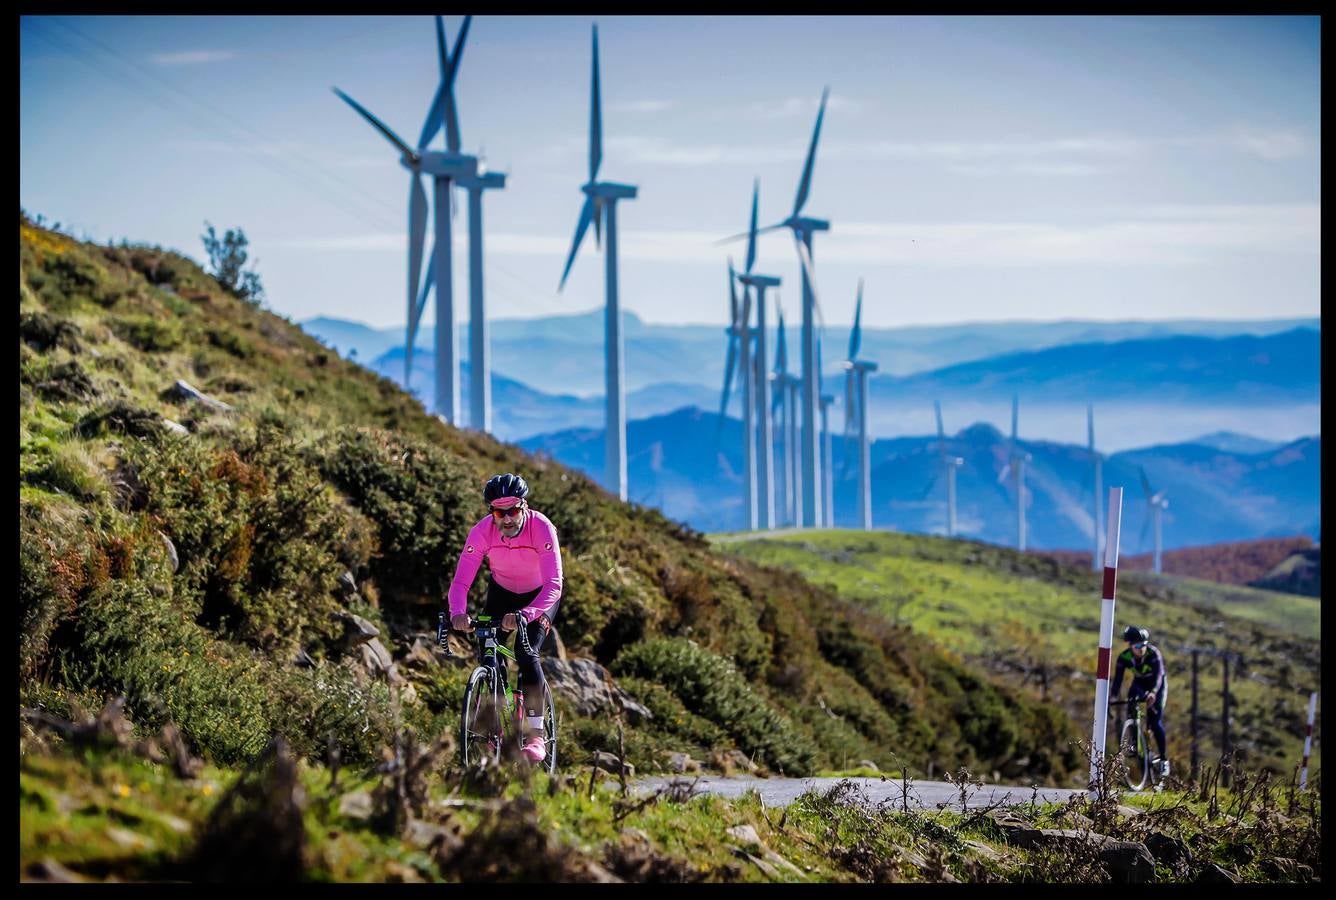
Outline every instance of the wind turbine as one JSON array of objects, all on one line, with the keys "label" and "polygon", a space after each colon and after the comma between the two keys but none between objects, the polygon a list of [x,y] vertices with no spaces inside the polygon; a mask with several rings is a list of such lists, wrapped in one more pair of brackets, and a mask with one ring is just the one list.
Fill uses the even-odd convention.
[{"label": "wind turbine", "polygon": [[750,315],[750,292],[744,289],[743,301],[739,307],[735,283],[736,275],[730,258],[728,264],[728,277],[731,320],[725,369],[725,379],[721,398],[718,429],[722,429],[731,390],[732,377],[735,369],[741,373],[743,396],[744,478],[744,506],[749,531],[757,528],[758,511],[753,417],[754,413],[752,367],[750,358],[751,336],[749,327]]},{"label": "wind turbine", "polygon": [[755,332],[756,350],[761,376],[753,380],[753,394],[760,427],[755,484],[758,500],[760,527],[770,529],[775,527],[773,428],[771,410],[769,380],[765,377],[766,343],[766,289],[780,286],[781,278],[752,273],[756,255],[757,220],[759,197],[759,179],[755,183],[748,238],[748,247],[744,273],[737,279],[744,284],[744,290],[751,288],[756,290],[757,327]]},{"label": "wind turbine", "polygon": [[[832,439],[828,419],[828,411],[835,399],[833,395],[821,392],[819,405],[821,426],[823,504],[823,522],[827,528],[835,528],[833,506]],[[818,376],[823,371],[821,345],[818,339],[817,348],[817,366]]]},{"label": "wind turbine", "polygon": [[801,381],[787,371],[786,333],[782,308],[777,301],[778,313],[778,333],[774,381],[776,390],[773,403],[783,408],[783,435],[781,439],[784,456],[784,504],[786,521],[793,526],[801,527],[800,506],[798,498],[801,471],[796,458],[797,440],[797,430],[795,421],[797,389]]},{"label": "wind turbine", "polygon": [[870,447],[867,434],[867,375],[877,369],[877,363],[856,359],[861,341],[861,307],[864,281],[860,278],[858,289],[854,324],[851,330],[848,355],[845,363],[846,375],[846,423],[845,432],[847,437],[856,418],[858,435],[859,483],[858,494],[859,521],[863,530],[871,530]]},{"label": "wind turbine", "polygon": [[[787,227],[792,230],[802,273],[803,293],[801,345],[802,384],[802,406],[803,410],[800,523],[804,525],[819,526],[821,522],[821,492],[816,425],[820,384],[816,373],[814,316],[817,306],[811,248],[812,235],[816,232],[829,230],[829,221],[802,216],[801,212],[809,194],[817,144],[829,91],[827,87],[823,92],[811,142],[798,188],[792,213],[784,220],[761,229],[759,233]],[[724,240],[738,240],[744,235],[736,235]]]},{"label": "wind turbine", "polygon": [[[947,536],[954,537],[956,533],[956,470],[963,464],[964,460],[948,453],[942,418],[940,401],[934,401],[937,432],[937,446],[941,474],[945,474],[947,486]],[[930,492],[938,476],[934,475],[925,490],[924,497]]]},{"label": "wind turbine", "polygon": [[1003,482],[1010,473],[1013,477],[1017,509],[1017,549],[1024,552],[1026,543],[1026,530],[1025,507],[1026,492],[1024,476],[1025,464],[1032,459],[1031,453],[1018,451],[1018,397],[1014,395],[1012,407],[1012,426],[1008,461],[999,475],[998,482]]},{"label": "wind turbine", "polygon": [[[409,222],[408,339],[405,354],[405,389],[410,385],[412,351],[427,295],[436,272],[446,273],[436,286],[437,306],[435,337],[436,367],[436,394],[433,409],[452,425],[459,423],[459,397],[458,360],[451,274],[451,181],[477,175],[477,158],[460,153],[458,124],[453,98],[453,83],[471,19],[469,15],[457,36],[453,54],[446,55],[443,22],[437,17],[438,52],[441,57],[442,78],[416,148],[411,147],[371,113],[336,86],[332,90],[362,116],[401,152],[400,161],[410,172]],[[434,249],[426,280],[418,294],[426,224],[426,197],[419,177],[424,173],[433,177]],[[444,153],[426,149],[431,139],[444,125],[448,150]]]},{"label": "wind turbine", "polygon": [[1099,571],[1103,568],[1102,551],[1103,542],[1102,527],[1102,458],[1095,448],[1095,443],[1093,419],[1093,405],[1088,403],[1088,445],[1093,465],[1094,501],[1094,539],[1095,543],[1092,561],[1092,567],[1094,571]]},{"label": "wind turbine", "polygon": [[1153,523],[1154,531],[1153,571],[1157,574],[1161,572],[1162,538],[1162,513],[1169,505],[1164,491],[1154,492],[1143,468],[1140,468],[1140,478],[1148,507],[1149,516],[1145,525],[1139,542],[1140,546],[1144,546],[1146,527]]},{"label": "wind turbine", "polygon": [[592,33],[592,58],[589,181],[580,188],[586,195],[571,248],[559,286],[559,291],[563,288],[582,240],[591,222],[595,228],[595,240],[599,241],[601,232],[606,230],[605,267],[606,437],[605,460],[605,485],[623,500],[627,498],[627,486],[623,345],[622,323],[618,296],[616,206],[618,200],[636,198],[637,186],[596,181],[602,158],[602,137],[597,28],[595,23]]}]

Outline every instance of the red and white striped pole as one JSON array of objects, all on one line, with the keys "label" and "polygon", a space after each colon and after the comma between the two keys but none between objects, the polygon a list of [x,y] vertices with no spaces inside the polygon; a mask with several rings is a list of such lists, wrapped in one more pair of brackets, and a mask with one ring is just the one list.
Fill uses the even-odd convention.
[{"label": "red and white striped pole", "polygon": [[1306,789],[1309,759],[1310,756],[1317,698],[1317,692],[1311,692],[1310,697],[1306,733],[1304,745],[1302,766],[1299,783],[1299,790]]},{"label": "red and white striped pole", "polygon": [[1099,647],[1096,671],[1096,685],[1090,780],[1089,789],[1092,796],[1096,793],[1105,759],[1112,643],[1113,639],[1117,566],[1119,546],[1122,494],[1122,487],[1111,487],[1109,495],[1099,636]]}]

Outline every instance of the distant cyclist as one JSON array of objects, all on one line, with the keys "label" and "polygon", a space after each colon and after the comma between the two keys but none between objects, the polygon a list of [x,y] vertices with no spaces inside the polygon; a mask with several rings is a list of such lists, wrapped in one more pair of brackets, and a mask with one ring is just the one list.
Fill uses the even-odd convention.
[{"label": "distant cyclist", "polygon": [[515,647],[524,697],[525,722],[522,754],[537,764],[546,756],[543,729],[546,683],[537,654],[555,619],[563,584],[563,573],[556,529],[550,520],[526,504],[529,487],[522,477],[509,473],[494,476],[485,485],[483,493],[490,514],[471,529],[461,554],[447,595],[452,629],[467,632],[473,631],[466,609],[467,594],[484,557],[489,565],[487,596],[481,614],[501,618],[501,629],[512,632],[517,626],[516,613],[524,615],[532,655],[526,654],[518,640]]},{"label": "distant cyclist", "polygon": [[1168,778],[1169,764],[1166,751],[1166,735],[1163,723],[1163,717],[1167,695],[1167,672],[1163,656],[1159,649],[1149,642],[1149,630],[1135,626],[1127,626],[1122,636],[1129,646],[1117,658],[1110,696],[1116,697],[1121,687],[1124,669],[1132,669],[1132,678],[1127,697],[1128,704],[1145,700],[1148,725],[1157,744],[1158,755],[1152,763],[1158,766],[1160,779]]}]

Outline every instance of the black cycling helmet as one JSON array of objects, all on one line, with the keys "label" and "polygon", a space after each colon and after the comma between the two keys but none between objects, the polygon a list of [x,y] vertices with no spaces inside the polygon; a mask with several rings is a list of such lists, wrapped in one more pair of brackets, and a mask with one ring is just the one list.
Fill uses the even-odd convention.
[{"label": "black cycling helmet", "polygon": [[501,498],[508,497],[523,499],[527,496],[529,489],[525,480],[520,476],[509,473],[495,475],[486,484],[483,492],[485,501],[490,504]]},{"label": "black cycling helmet", "polygon": [[1123,640],[1129,642],[1140,642],[1149,640],[1150,635],[1147,629],[1138,627],[1130,624],[1123,633]]}]

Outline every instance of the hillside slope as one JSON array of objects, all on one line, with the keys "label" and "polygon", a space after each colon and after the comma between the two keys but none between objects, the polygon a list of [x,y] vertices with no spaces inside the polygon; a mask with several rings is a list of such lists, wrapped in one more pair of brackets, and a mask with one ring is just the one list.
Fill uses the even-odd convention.
[{"label": "hillside slope", "polygon": [[[654,715],[626,732],[626,756],[643,771],[661,769],[671,750],[698,755],[735,748],[770,770],[798,774],[865,757],[889,768],[901,757],[991,769],[1023,758],[1026,777],[1066,782],[1080,767],[1073,725],[1058,708],[1001,684],[919,637],[796,577],[715,553],[700,536],[650,510],[618,502],[579,474],[478,433],[448,427],[388,381],[342,359],[288,321],[235,299],[185,257],[152,247],[86,245],[20,219],[20,704],[67,716],[123,693],[129,719],[144,730],[175,721],[190,746],[221,766],[239,765],[281,731],[302,756],[322,756],[335,746],[346,763],[374,760],[399,721],[428,736],[452,731],[467,658],[417,664],[412,642],[430,632],[466,530],[482,515],[479,487],[495,471],[520,470],[533,486],[532,501],[561,531],[566,585],[558,627],[569,655],[597,659]],[[580,766],[592,750],[617,748],[616,722],[568,708],[562,712],[566,761]],[[375,667],[349,635],[350,612],[375,626],[397,665]],[[191,399],[180,380],[212,399]]]}]

